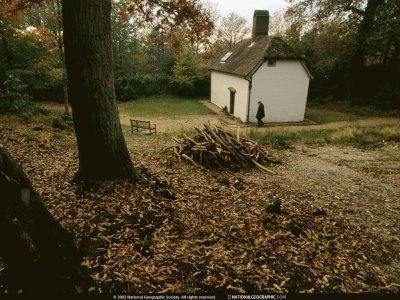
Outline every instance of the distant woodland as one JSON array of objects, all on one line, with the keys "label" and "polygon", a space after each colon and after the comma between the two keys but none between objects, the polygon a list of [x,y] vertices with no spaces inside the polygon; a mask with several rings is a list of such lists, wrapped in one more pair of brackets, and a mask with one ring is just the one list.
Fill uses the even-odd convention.
[{"label": "distant woodland", "polygon": [[[288,10],[271,16],[269,34],[282,36],[298,53],[303,55],[314,77],[310,85],[309,100],[324,102],[343,101],[358,104],[367,104],[391,109],[400,107],[400,3],[395,0],[289,0]],[[199,1],[172,1],[159,5],[158,1],[121,0],[113,1],[111,15],[113,67],[117,101],[126,101],[153,94],[170,93],[178,95],[208,97],[210,88],[208,66],[242,39],[249,36],[250,26],[243,17],[235,13],[221,18],[218,8],[207,2]],[[14,92],[21,94],[30,99],[63,101],[67,96],[62,19],[62,0],[7,0],[0,3],[0,83],[2,102],[2,111],[11,110],[7,95]]]}]

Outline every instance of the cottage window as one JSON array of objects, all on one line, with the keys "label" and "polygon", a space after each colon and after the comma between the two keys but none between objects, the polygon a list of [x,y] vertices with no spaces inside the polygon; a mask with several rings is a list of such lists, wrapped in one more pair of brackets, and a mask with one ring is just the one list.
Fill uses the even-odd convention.
[{"label": "cottage window", "polygon": [[268,59],[267,61],[267,65],[270,67],[275,67],[276,65],[276,59]]},{"label": "cottage window", "polygon": [[232,52],[227,52],[221,60],[220,63],[225,63],[226,60],[231,56]]}]

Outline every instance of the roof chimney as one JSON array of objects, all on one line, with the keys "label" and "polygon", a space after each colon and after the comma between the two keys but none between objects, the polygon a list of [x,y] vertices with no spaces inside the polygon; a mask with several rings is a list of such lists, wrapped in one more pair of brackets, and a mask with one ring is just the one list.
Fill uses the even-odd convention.
[{"label": "roof chimney", "polygon": [[253,42],[258,36],[261,36],[268,35],[269,21],[269,11],[267,10],[255,10],[253,17],[253,23],[252,38]]}]

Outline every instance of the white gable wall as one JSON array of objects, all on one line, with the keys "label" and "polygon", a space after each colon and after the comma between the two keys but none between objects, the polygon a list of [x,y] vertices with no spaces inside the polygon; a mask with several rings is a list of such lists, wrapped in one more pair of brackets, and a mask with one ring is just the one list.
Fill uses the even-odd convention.
[{"label": "white gable wall", "polygon": [[300,61],[292,60],[276,60],[276,66],[268,66],[266,62],[256,71],[252,78],[252,84],[249,117],[249,122],[257,122],[255,117],[258,106],[257,102],[261,100],[264,105],[266,117],[262,120],[265,122],[296,122],[303,121],[307,97],[309,81],[309,76]]},{"label": "white gable wall", "polygon": [[225,106],[229,109],[230,103],[230,92],[229,88],[233,88],[236,90],[235,97],[235,102],[234,115],[240,118],[242,122],[246,122],[247,120],[248,89],[249,84],[248,80],[241,77],[236,76],[218,72],[212,71],[211,74],[211,102],[222,108]]}]

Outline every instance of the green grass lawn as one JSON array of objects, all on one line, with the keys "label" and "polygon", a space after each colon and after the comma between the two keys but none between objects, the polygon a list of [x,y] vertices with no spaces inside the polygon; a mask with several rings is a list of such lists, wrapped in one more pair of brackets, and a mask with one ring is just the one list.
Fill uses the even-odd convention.
[{"label": "green grass lawn", "polygon": [[358,115],[350,113],[335,111],[326,110],[321,108],[306,108],[305,117],[305,118],[314,122],[318,124],[323,124],[340,121],[354,121],[367,118],[364,116]]},{"label": "green grass lawn", "polygon": [[154,96],[152,97],[143,98],[119,104],[118,106],[120,113],[122,113],[134,117],[134,116],[147,117],[160,117],[173,118],[177,116],[198,115],[214,114],[215,113],[200,103],[198,99],[192,99],[180,98],[172,96],[162,97],[164,96]]},{"label": "green grass lawn", "polygon": [[400,118],[400,110],[396,109],[386,110],[379,109],[371,106],[356,106],[345,104],[336,103],[318,104],[312,103],[308,103],[306,110],[305,118],[313,121],[318,124],[322,124],[339,121],[354,121],[371,117],[389,117]]}]

